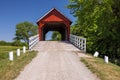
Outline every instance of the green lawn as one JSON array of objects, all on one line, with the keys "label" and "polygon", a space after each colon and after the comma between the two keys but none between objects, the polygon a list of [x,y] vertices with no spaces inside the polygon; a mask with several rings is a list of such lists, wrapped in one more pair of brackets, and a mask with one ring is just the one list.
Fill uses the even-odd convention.
[{"label": "green lawn", "polygon": [[[23,69],[27,63],[28,64],[37,54],[37,52],[33,51],[29,52],[28,50],[27,53],[23,54],[22,52],[20,57],[17,57],[16,55],[16,51],[19,47],[22,51],[22,47],[7,46],[0,46],[0,80],[12,80],[19,75],[20,71],[23,70]],[[14,57],[15,55],[14,61],[9,61],[8,57],[9,51],[14,51]]]},{"label": "green lawn", "polygon": [[9,52],[12,51],[16,52],[16,51],[19,47],[22,51],[22,47],[9,46],[0,46],[0,60],[3,59],[4,59],[8,58]]},{"label": "green lawn", "polygon": [[93,57],[89,58],[82,58],[81,61],[85,63],[88,68],[94,73],[102,80],[120,80],[120,67],[116,65],[109,62],[108,64],[105,63],[103,59],[99,58],[96,58]]}]

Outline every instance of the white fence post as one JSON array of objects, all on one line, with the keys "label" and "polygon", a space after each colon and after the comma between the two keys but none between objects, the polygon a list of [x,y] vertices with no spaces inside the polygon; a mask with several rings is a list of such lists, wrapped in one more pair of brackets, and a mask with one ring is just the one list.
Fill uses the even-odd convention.
[{"label": "white fence post", "polygon": [[17,56],[20,56],[20,49],[17,49]]},{"label": "white fence post", "polygon": [[100,52],[96,51],[93,56],[96,57],[98,57],[99,53]]},{"label": "white fence post", "polygon": [[84,52],[86,52],[86,38],[84,38]]},{"label": "white fence post", "polygon": [[12,61],[13,61],[14,57],[13,55],[13,51],[9,52],[9,60]]},{"label": "white fence post", "polygon": [[108,56],[104,56],[105,63],[109,64],[108,63],[109,61]]},{"label": "white fence post", "polygon": [[85,52],[86,52],[86,38],[84,38],[74,35],[70,34],[70,42],[76,46],[81,50]]},{"label": "white fence post", "polygon": [[26,48],[27,47],[23,46],[23,53],[26,53]]}]

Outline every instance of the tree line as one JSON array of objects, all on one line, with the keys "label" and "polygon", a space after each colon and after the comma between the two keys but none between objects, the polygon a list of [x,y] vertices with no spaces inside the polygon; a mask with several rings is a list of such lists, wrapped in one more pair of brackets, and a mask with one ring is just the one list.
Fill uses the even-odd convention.
[{"label": "tree line", "polygon": [[71,15],[72,13],[77,19],[75,23],[71,28],[71,33],[79,36],[83,36],[87,38],[87,51],[91,53],[95,53],[93,52],[98,51],[100,52],[100,57],[104,57],[104,55],[105,55],[109,56],[110,60],[115,63],[120,65],[120,0],[70,0],[70,4],[66,7],[70,9]]},{"label": "tree line", "polygon": [[1,40],[0,42],[0,46],[26,46],[28,45],[24,42],[15,42],[17,41],[9,42]]}]

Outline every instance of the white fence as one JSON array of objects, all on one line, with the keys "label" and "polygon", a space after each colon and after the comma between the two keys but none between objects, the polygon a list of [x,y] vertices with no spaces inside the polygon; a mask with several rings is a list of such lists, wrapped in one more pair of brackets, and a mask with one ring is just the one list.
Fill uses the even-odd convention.
[{"label": "white fence", "polygon": [[86,52],[86,38],[84,38],[74,35],[70,34],[70,42],[76,46],[77,47],[84,52]]},{"label": "white fence", "polygon": [[39,35],[38,34],[29,38],[29,50],[35,45],[39,42]]}]

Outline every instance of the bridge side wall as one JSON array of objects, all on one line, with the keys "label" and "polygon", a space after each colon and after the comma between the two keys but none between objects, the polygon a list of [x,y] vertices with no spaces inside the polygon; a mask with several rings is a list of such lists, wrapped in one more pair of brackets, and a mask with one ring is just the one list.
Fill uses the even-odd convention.
[{"label": "bridge side wall", "polygon": [[70,42],[81,50],[81,51],[86,52],[86,38],[84,38],[74,35],[70,34]]}]

